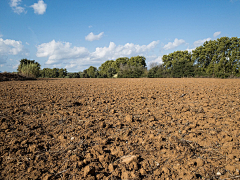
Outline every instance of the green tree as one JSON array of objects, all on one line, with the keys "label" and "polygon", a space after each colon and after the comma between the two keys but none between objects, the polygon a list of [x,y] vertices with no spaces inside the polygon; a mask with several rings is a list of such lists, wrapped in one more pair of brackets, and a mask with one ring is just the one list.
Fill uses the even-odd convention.
[{"label": "green tree", "polygon": [[43,77],[48,78],[52,78],[53,76],[53,70],[49,68],[43,68],[45,69],[41,70],[41,77],[42,77],[45,78]]},{"label": "green tree", "polygon": [[49,69],[51,68],[45,68],[40,71],[41,77],[52,78],[65,78],[63,77],[67,76],[67,70],[62,68],[61,69],[57,68]]},{"label": "green tree", "polygon": [[122,65],[121,64],[120,69],[118,73],[118,77],[121,78],[135,78],[144,77],[144,74],[146,74],[145,72],[147,71],[145,67],[138,66]]},{"label": "green tree", "polygon": [[29,60],[25,58],[26,59],[21,59],[20,61],[20,65],[18,67],[17,71],[20,71],[22,66],[24,65],[31,64],[35,64],[38,66],[36,67],[40,69],[41,65],[37,62],[34,61],[36,60]]},{"label": "green tree", "polygon": [[117,72],[115,68],[110,67],[108,70],[107,77],[112,78]]},{"label": "green tree", "polygon": [[87,71],[88,70],[83,70],[83,71],[80,75],[81,78],[89,78]]},{"label": "green tree", "polygon": [[47,68],[46,68],[46,74],[45,74],[47,78],[52,78],[52,73],[53,75],[52,70],[53,69]]},{"label": "green tree", "polygon": [[196,48],[193,52],[193,54],[192,58],[195,63],[198,73],[199,74],[201,74],[213,77],[223,77],[221,78],[232,76],[239,76],[239,64],[240,59],[239,54],[240,50],[239,45],[240,47],[240,38],[234,37],[230,38],[226,37],[222,37],[212,41],[207,41],[201,46]]},{"label": "green tree", "polygon": [[57,77],[61,78],[65,78],[63,77],[67,76],[67,71],[64,67],[64,69],[62,68],[60,69],[59,70],[59,76]]},{"label": "green tree", "polygon": [[80,77],[79,73],[75,72],[73,73],[72,74],[72,78],[80,78]]},{"label": "green tree", "polygon": [[87,73],[88,77],[92,78],[96,78],[98,74],[97,68],[92,66],[91,66],[87,69]]},{"label": "green tree", "polygon": [[148,72],[148,77],[151,78],[162,78],[167,77],[166,70],[167,69],[165,69],[163,64],[159,65],[152,65],[150,70]]},{"label": "green tree", "polygon": [[[214,74],[214,66],[217,60],[216,57],[217,46],[218,46],[216,42],[214,41],[208,41],[204,42],[203,46],[198,47],[193,51],[193,55],[192,58],[195,63],[197,68],[199,68],[199,74],[205,74],[206,71],[211,72]],[[210,64],[211,62],[211,66],[209,66],[213,69],[207,69]],[[208,75],[210,75],[209,73]],[[215,61],[212,61],[213,60]]]},{"label": "green tree", "polygon": [[118,72],[120,68],[121,65],[125,66],[128,62],[129,60],[129,58],[125,57],[119,57],[121,58],[117,58],[113,63],[111,66],[112,67],[117,71],[115,72]]},{"label": "green tree", "polygon": [[176,51],[172,53],[171,53],[168,55],[164,55],[162,59],[163,63],[163,67],[166,69],[166,73],[171,77],[186,77],[193,76],[194,74],[194,67],[193,62],[191,57],[191,53],[190,53],[187,51]]},{"label": "green tree", "polygon": [[59,69],[57,68],[53,68],[52,71],[52,78],[58,78],[59,74]]},{"label": "green tree", "polygon": [[22,59],[21,58],[20,63],[17,70],[18,72],[18,73],[22,74],[26,76],[35,77],[39,77],[40,73],[40,69],[41,65],[37,62],[35,62],[35,60]]},{"label": "green tree", "polygon": [[108,60],[102,64],[101,65],[99,68],[99,75],[104,78],[110,77],[108,76],[109,74],[109,70],[110,68],[114,68],[114,60]]},{"label": "green tree", "polygon": [[146,59],[144,56],[134,56],[136,57],[131,57],[127,63],[129,66],[136,67],[140,66],[141,67],[146,67],[146,61],[145,63]]},{"label": "green tree", "polygon": [[172,69],[171,76],[172,77],[176,78],[185,77],[193,77],[194,75],[194,68],[192,62],[188,62],[187,60],[179,60],[181,61],[177,61],[174,65]]}]

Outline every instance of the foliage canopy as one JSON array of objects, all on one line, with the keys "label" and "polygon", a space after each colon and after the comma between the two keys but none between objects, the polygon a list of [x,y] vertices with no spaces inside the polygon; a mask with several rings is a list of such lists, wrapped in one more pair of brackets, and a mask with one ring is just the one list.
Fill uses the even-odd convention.
[{"label": "foliage canopy", "polygon": [[34,61],[36,60],[21,59],[20,63],[17,70],[18,72],[19,73],[25,76],[29,77],[33,77],[35,78],[39,76],[40,72],[40,67],[41,67],[39,63],[37,62]]},{"label": "foliage canopy", "polygon": [[108,60],[101,64],[99,68],[92,66],[82,72],[69,73],[66,69],[52,68],[54,69],[46,68],[40,70],[40,64],[34,60],[22,59],[18,68],[18,72],[24,75],[34,77],[63,78],[110,78],[114,77],[125,78],[137,78],[141,77],[158,78],[162,78],[171,77],[175,78],[188,77],[216,77],[220,78],[235,77],[240,77],[240,38],[236,37],[228,38],[230,37],[222,37],[215,40],[206,41],[203,45],[198,47],[191,52],[187,51],[176,51],[162,57],[162,64],[152,64],[148,71],[146,67],[146,58],[143,56],[135,56],[130,58],[126,57],[120,57],[115,60]]}]

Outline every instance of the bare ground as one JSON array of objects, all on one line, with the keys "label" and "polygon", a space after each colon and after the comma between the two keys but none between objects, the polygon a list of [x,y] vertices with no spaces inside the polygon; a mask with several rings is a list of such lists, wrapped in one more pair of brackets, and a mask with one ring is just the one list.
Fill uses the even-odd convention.
[{"label": "bare ground", "polygon": [[34,81],[16,81],[0,82],[0,163],[0,179],[127,179],[240,179],[240,130],[240,80],[202,79],[56,79],[44,80]]}]

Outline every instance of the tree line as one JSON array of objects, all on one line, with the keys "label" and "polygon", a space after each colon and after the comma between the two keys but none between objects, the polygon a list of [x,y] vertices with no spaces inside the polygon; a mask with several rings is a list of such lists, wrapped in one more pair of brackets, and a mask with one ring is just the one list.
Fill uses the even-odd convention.
[{"label": "tree line", "polygon": [[236,77],[240,77],[240,38],[234,37],[230,38],[226,37],[223,37],[216,40],[212,40],[204,42],[202,46],[197,47],[192,53],[187,51],[176,51],[162,57],[163,64],[154,66],[150,69],[148,73],[148,77],[176,77],[174,78],[183,77],[216,77],[221,78]]},{"label": "tree line", "polygon": [[149,70],[147,70],[146,63],[146,58],[143,56],[137,56],[129,58],[127,57],[121,57],[114,60],[108,60],[105,62],[98,68],[91,66],[81,72],[75,72],[73,73],[69,72],[65,69],[54,68],[52,69],[48,68],[40,69],[40,64],[32,60],[22,59],[18,68],[18,72],[28,74],[28,75],[32,73],[34,77],[61,78],[111,78],[115,77],[122,78],[137,78],[141,77],[158,78],[167,78],[171,77],[175,78],[188,77],[216,77],[220,78],[235,77],[240,77],[240,38],[234,37],[231,38],[227,37],[222,37],[216,40],[205,41],[203,45],[198,47],[191,52],[187,51],[176,51],[162,57],[162,64],[156,64],[152,63]]}]

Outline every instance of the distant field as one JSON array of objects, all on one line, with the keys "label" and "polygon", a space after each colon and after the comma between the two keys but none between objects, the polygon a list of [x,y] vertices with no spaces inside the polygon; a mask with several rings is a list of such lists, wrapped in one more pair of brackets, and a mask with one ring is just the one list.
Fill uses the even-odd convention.
[{"label": "distant field", "polygon": [[150,79],[43,79],[35,81],[12,81],[0,82],[0,141],[1,145],[0,152],[0,179],[82,179],[162,179],[166,178],[175,179],[181,178],[186,179],[212,179],[239,178],[240,162],[240,79]]}]

